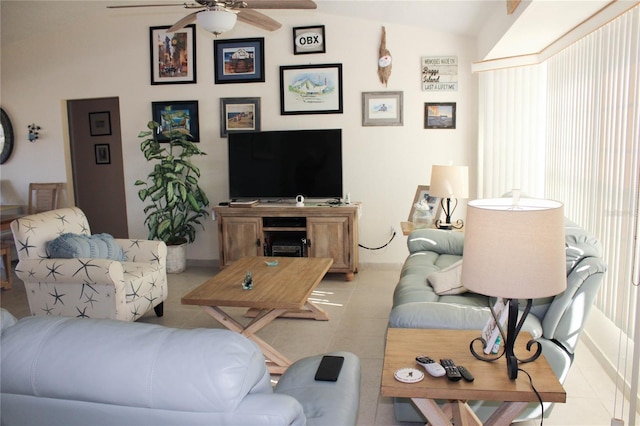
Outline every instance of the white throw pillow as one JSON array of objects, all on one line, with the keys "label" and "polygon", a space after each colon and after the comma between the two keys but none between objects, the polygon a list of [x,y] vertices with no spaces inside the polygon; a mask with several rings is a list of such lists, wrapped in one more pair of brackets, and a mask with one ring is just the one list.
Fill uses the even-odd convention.
[{"label": "white throw pillow", "polygon": [[434,290],[437,295],[449,295],[460,294],[468,291],[461,283],[461,278],[462,260],[460,260],[443,269],[428,276],[427,280]]}]

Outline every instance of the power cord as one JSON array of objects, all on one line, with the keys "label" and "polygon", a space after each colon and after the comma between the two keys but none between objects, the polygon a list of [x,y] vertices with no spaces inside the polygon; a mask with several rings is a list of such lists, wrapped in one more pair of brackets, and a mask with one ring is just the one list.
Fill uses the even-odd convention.
[{"label": "power cord", "polygon": [[396,231],[394,230],[388,242],[383,245],[382,246],[373,248],[365,246],[359,243],[358,246],[365,249],[370,250],[378,250],[382,249],[386,247],[392,242],[396,235]]},{"label": "power cord", "polygon": [[533,384],[533,380],[529,373],[523,369],[519,368],[518,367],[518,371],[520,371],[524,373],[529,379],[531,388],[537,397],[540,405],[541,411],[541,417],[540,426],[544,425],[543,424],[544,418],[544,407],[542,399],[539,393]]}]

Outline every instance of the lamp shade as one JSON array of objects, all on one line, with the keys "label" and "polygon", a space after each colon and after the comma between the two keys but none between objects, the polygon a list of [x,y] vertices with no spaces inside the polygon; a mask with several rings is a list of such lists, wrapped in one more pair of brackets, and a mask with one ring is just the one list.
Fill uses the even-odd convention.
[{"label": "lamp shade", "polygon": [[200,12],[196,16],[198,25],[210,32],[211,32],[217,35],[232,29],[236,22],[237,18],[236,14],[223,8],[216,8]]},{"label": "lamp shade", "polygon": [[560,293],[566,289],[566,265],[563,204],[557,201],[525,198],[520,199],[517,204],[509,198],[475,200],[468,203],[464,247],[464,259],[462,267],[462,283],[466,288],[479,294],[514,299],[531,299],[552,296]]},{"label": "lamp shade", "polygon": [[431,196],[443,198],[458,198],[460,199],[469,197],[468,180],[468,166],[432,165],[430,188],[429,191]]}]

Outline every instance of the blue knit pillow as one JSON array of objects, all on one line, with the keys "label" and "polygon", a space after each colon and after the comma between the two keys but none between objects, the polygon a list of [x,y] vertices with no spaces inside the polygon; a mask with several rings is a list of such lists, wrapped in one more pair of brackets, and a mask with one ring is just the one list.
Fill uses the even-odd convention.
[{"label": "blue knit pillow", "polygon": [[107,233],[91,235],[91,236],[80,234],[66,233],[47,243],[47,251],[51,258],[99,258],[124,261],[125,257],[123,250],[115,241],[113,237]]}]

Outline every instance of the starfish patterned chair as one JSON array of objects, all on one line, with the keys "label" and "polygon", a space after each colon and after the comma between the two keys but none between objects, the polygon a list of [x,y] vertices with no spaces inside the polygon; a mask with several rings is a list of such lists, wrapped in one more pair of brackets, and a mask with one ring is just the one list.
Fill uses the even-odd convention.
[{"label": "starfish patterned chair", "polygon": [[[153,308],[159,318],[163,313],[163,303],[167,296],[166,258],[167,250],[165,243],[160,241],[128,239],[116,239],[107,234],[91,235],[88,219],[80,208],[75,207],[58,209],[27,216],[14,220],[11,225],[19,261],[14,272],[24,283],[31,315],[44,315],[89,318],[102,318],[135,321]],[[64,238],[66,251],[62,254],[58,243]]]}]

